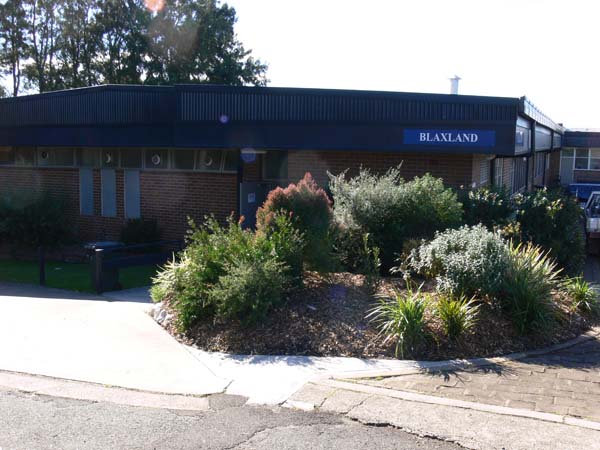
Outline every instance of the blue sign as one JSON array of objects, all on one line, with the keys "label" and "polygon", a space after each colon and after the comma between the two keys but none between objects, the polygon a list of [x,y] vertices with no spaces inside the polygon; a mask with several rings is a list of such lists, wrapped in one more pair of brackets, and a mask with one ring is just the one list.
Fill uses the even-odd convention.
[{"label": "blue sign", "polygon": [[438,129],[405,129],[403,143],[411,145],[450,146],[477,147],[494,147],[496,142],[495,131],[489,130],[460,130]]}]

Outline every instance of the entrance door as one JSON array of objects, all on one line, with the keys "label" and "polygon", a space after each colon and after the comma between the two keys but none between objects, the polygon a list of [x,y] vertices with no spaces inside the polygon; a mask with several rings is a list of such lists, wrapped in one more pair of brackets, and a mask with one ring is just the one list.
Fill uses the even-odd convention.
[{"label": "entrance door", "polygon": [[561,151],[560,170],[560,182],[562,186],[567,186],[573,182],[574,158],[574,149],[564,149]]},{"label": "entrance door", "polygon": [[268,194],[273,187],[271,183],[249,182],[243,182],[240,186],[240,212],[245,218],[243,225],[245,227],[254,228],[256,224],[256,214],[259,207],[263,204],[266,199]]}]

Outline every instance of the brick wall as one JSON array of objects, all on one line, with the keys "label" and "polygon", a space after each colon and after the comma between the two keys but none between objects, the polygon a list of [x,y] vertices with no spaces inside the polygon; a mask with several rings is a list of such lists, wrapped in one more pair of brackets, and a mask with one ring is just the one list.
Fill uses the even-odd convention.
[{"label": "brick wall", "polygon": [[582,170],[574,170],[574,178],[573,183],[600,183],[600,171]]},{"label": "brick wall", "polygon": [[561,154],[560,150],[550,152],[550,167],[546,171],[546,184],[549,186],[555,186],[559,184],[560,166],[560,154]]},{"label": "brick wall", "polygon": [[163,237],[167,239],[177,239],[183,236],[187,227],[187,216],[193,218],[199,225],[206,215],[214,214],[216,218],[222,222],[232,213],[236,211],[237,199],[237,176],[233,174],[221,174],[182,172],[143,171],[140,178],[141,202],[141,216],[148,218],[156,218],[163,232]]},{"label": "brick wall", "polygon": [[[489,159],[489,155],[481,154],[475,154],[472,158],[472,169],[471,182],[470,186],[474,185],[478,187],[492,184],[491,164],[491,160]],[[482,169],[486,171],[487,175],[482,174]],[[481,176],[484,175],[484,178]]]},{"label": "brick wall", "polygon": [[79,178],[77,169],[45,169],[18,167],[0,167],[0,193],[5,194],[22,194],[26,195],[39,193],[45,191],[49,191],[58,194],[66,200],[66,209],[65,213],[77,231],[78,225],[77,220],[79,216]]},{"label": "brick wall", "polygon": [[338,174],[349,168],[348,175],[352,176],[357,174],[361,166],[365,167],[377,172],[383,172],[402,163],[401,171],[403,178],[408,179],[422,175],[428,172],[437,177],[442,177],[447,184],[454,187],[467,186],[472,182],[473,156],[468,154],[464,155],[454,154],[429,154],[350,151],[346,152],[334,151],[288,151],[288,173],[289,181],[296,182],[304,176],[305,172],[310,172],[320,186],[328,186],[327,171]]},{"label": "brick wall", "polygon": [[[193,218],[200,223],[206,214],[214,214],[220,221],[224,221],[237,207],[236,174],[221,174],[161,171],[142,171],[140,177],[142,217],[157,219],[164,239],[179,239],[183,237],[187,226],[187,215]],[[117,218],[101,217],[101,192],[100,170],[94,170],[94,216],[79,216],[79,170],[73,169],[0,167],[0,192],[47,191],[64,196],[67,201],[67,208],[65,212],[73,224],[73,231],[80,240],[93,240],[118,239],[122,226],[127,222],[124,217],[123,170],[116,170],[117,204]]]}]

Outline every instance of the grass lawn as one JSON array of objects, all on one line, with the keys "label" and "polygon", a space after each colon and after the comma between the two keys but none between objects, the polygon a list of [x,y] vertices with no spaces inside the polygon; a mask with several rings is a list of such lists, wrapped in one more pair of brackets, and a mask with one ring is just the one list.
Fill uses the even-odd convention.
[{"label": "grass lawn", "polygon": [[[90,271],[90,265],[81,263],[46,262],[46,286],[85,292],[93,292]],[[39,271],[37,262],[8,260],[0,260],[0,281],[34,284],[39,284]],[[124,289],[146,286],[151,283],[151,279],[156,273],[158,267],[151,265],[149,266],[139,266],[121,269],[119,273],[119,280]]]}]

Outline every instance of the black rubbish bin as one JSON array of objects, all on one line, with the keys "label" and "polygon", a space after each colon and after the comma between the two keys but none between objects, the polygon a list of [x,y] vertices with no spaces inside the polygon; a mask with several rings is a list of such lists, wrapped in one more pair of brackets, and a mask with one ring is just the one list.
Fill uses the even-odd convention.
[{"label": "black rubbish bin", "polygon": [[84,247],[86,249],[90,263],[90,271],[92,284],[96,292],[100,293],[108,291],[116,290],[120,288],[119,279],[119,272],[118,267],[106,267],[105,262],[111,259],[113,252],[104,252],[104,250],[113,250],[124,246],[124,243],[113,241],[88,242]]}]

